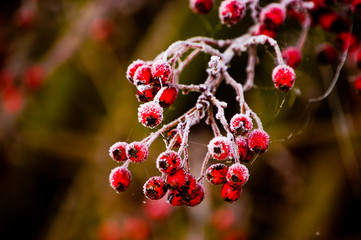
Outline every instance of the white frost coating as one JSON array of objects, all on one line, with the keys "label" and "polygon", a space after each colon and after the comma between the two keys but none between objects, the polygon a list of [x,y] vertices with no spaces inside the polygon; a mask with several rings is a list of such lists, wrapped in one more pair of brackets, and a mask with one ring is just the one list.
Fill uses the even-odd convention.
[{"label": "white frost coating", "polygon": [[138,121],[143,124],[143,126],[151,128],[153,128],[157,126],[162,122],[163,118],[163,108],[156,102],[152,101],[143,104],[139,106],[138,111]]}]

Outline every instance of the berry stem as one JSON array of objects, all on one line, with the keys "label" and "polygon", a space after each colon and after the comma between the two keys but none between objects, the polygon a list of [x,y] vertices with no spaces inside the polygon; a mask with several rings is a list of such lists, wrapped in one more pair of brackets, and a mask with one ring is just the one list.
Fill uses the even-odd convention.
[{"label": "berry stem", "polygon": [[202,183],[206,169],[206,167],[210,158],[211,155],[209,151],[207,151],[207,153],[203,161],[200,174],[199,178],[197,179],[197,183],[198,182]]}]

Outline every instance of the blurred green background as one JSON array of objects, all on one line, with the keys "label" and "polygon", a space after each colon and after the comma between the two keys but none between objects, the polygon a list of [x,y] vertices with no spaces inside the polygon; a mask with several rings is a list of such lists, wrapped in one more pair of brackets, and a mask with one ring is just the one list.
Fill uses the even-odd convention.
[{"label": "blurred green background", "polygon": [[[319,43],[332,40],[334,36],[316,27],[311,30],[305,44],[302,63],[296,70],[297,79],[294,91],[286,94],[274,91],[270,75],[275,65],[273,48],[258,46],[259,63],[256,67],[255,88],[245,94],[246,101],[259,116],[271,138],[269,150],[249,166],[251,176],[239,200],[230,205],[220,198],[220,188],[205,182],[206,199],[196,208],[170,208],[165,202],[151,203],[144,198],[142,187],[148,177],[159,174],[155,166],[157,155],[164,150],[163,139],[159,139],[150,147],[150,155],[145,163],[129,166],[134,178],[129,190],[118,195],[109,187],[108,178],[111,169],[119,165],[108,157],[108,149],[116,141],[134,141],[144,139],[151,131],[138,124],[136,90],[125,78],[126,67],[135,59],[151,60],[175,41],[200,35],[223,39],[236,37],[246,32],[251,22],[248,14],[242,22],[231,28],[220,26],[216,8],[207,16],[196,16],[189,8],[186,0],[76,0],[17,0],[0,2],[0,56],[1,78],[0,85],[2,106],[0,110],[0,239],[95,239],[108,240],[131,239],[333,239],[361,239],[360,217],[361,213],[361,179],[360,175],[361,139],[361,100],[350,83],[350,78],[360,73],[350,67],[343,70],[335,89],[327,99],[313,104],[308,103],[309,98],[320,96],[330,84],[336,66],[319,66],[315,60],[315,48]],[[189,148],[192,173],[197,176],[211,136],[211,129],[202,122],[191,129]],[[182,72],[180,82],[186,84],[203,82],[206,76],[205,70],[209,56],[200,55]],[[173,106],[165,111],[165,121],[169,122],[193,106],[197,93],[180,95]],[[279,43],[282,48],[295,44],[300,30],[299,24],[289,21],[280,28]],[[222,84],[216,97],[229,103],[226,113],[228,118],[239,111],[231,88]],[[232,60],[231,75],[241,82],[245,75],[246,55]],[[11,81],[11,91],[5,87]],[[361,18],[355,17],[354,22],[359,23]],[[360,26],[355,25],[355,33]]]}]

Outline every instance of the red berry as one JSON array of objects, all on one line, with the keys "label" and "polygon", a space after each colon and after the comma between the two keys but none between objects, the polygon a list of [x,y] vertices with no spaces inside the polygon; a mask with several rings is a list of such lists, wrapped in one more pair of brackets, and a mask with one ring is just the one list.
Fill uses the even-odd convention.
[{"label": "red berry", "polygon": [[143,124],[143,126],[151,128],[153,128],[159,125],[163,119],[163,108],[156,102],[152,101],[143,104],[139,106],[138,111],[138,118],[139,122]]},{"label": "red berry", "polygon": [[189,2],[191,10],[194,12],[198,14],[206,14],[210,12],[214,4],[214,0],[190,0]]},{"label": "red berry", "polygon": [[240,136],[236,138],[237,146],[238,146],[239,160],[243,162],[248,162],[252,159],[254,154],[253,153],[252,151],[249,151],[248,143],[246,138]]},{"label": "red berry", "polygon": [[38,89],[41,85],[44,79],[45,72],[43,67],[39,65],[33,65],[31,66],[25,70],[25,72],[23,76],[25,85],[33,90],[34,90]]},{"label": "red berry", "polygon": [[221,196],[225,201],[229,202],[233,202],[239,199],[240,196],[242,191],[242,187],[235,187],[231,185],[227,182],[228,183],[223,184],[221,191]]},{"label": "red berry", "polygon": [[180,191],[182,191],[178,189],[180,188],[186,184],[187,180],[187,175],[184,169],[179,169],[172,173],[167,175],[167,185],[168,189],[173,190],[177,189]]},{"label": "red berry", "polygon": [[267,26],[272,29],[276,28],[281,25],[284,21],[286,16],[286,10],[284,6],[278,3],[270,3],[261,10],[260,17],[260,21]]},{"label": "red berry", "polygon": [[352,11],[357,14],[360,15],[361,13],[361,0],[352,0],[351,3]]},{"label": "red berry", "polygon": [[134,75],[137,69],[141,66],[145,65],[146,63],[145,61],[141,60],[138,59],[138,60],[133,61],[128,67],[126,73],[126,78],[132,83],[134,83]]},{"label": "red berry", "polygon": [[231,145],[229,141],[226,137],[221,136],[217,136],[212,139],[208,145],[208,150],[211,155],[214,159],[220,160],[224,160],[228,158],[229,158],[230,154]]},{"label": "red berry", "polygon": [[182,139],[180,135],[179,136],[178,131],[177,129],[173,129],[167,133],[167,143],[170,144],[174,137],[177,136],[174,144],[173,147],[180,147],[180,146],[182,143]]},{"label": "red berry", "polygon": [[211,218],[211,222],[212,226],[213,227],[220,231],[225,231],[230,230],[232,226],[235,222],[235,213],[231,208],[227,208],[223,207],[224,208],[220,208],[212,212]]},{"label": "red berry", "polygon": [[225,0],[221,2],[219,9],[219,17],[221,21],[222,24],[233,25],[240,21],[242,19],[246,12],[246,7],[244,3],[242,1],[238,0]]},{"label": "red berry", "polygon": [[145,161],[148,156],[149,151],[147,146],[144,143],[140,142],[132,142],[126,146],[126,155],[128,159],[135,163],[140,163]]},{"label": "red berry", "polygon": [[230,121],[230,128],[231,132],[237,135],[245,135],[249,133],[253,127],[253,123],[251,118],[248,115],[239,113],[233,116]]},{"label": "red berry", "polygon": [[267,151],[269,144],[269,136],[264,130],[260,129],[254,129],[250,134],[248,138],[248,146],[250,150],[257,154],[260,154],[265,152],[266,151]]},{"label": "red berry", "polygon": [[189,173],[186,173],[186,182],[179,190],[182,196],[182,199],[185,200],[189,199],[193,191],[196,189],[197,185],[197,181],[193,175]]},{"label": "red berry", "polygon": [[291,67],[291,68],[295,68],[300,64],[301,60],[301,54],[298,48],[294,47],[287,47],[282,51],[282,55],[283,59],[287,65]]},{"label": "red berry", "polygon": [[261,24],[259,25],[258,25],[254,33],[252,34],[257,35],[263,35],[273,38],[275,38],[277,34],[276,34],[275,30],[270,28],[265,24]]},{"label": "red berry", "polygon": [[214,164],[209,167],[206,172],[206,177],[208,181],[212,184],[217,185],[222,184],[227,182],[226,177],[228,169],[229,168],[225,165],[220,163],[216,164]]},{"label": "red berry", "polygon": [[167,219],[170,215],[172,211],[172,207],[166,202],[167,198],[165,197],[162,198],[156,201],[147,201],[146,204],[142,205],[144,206],[144,210],[146,214],[146,216],[152,220],[158,221]]},{"label": "red berry", "polygon": [[281,91],[286,92],[288,92],[293,86],[295,81],[296,75],[294,71],[290,66],[284,65],[279,65],[273,69],[272,75],[272,79],[274,83],[274,86]]},{"label": "red berry", "polygon": [[161,94],[160,98],[159,99],[159,103],[161,107],[165,108],[169,107],[173,104],[177,97],[178,93],[178,89],[174,87],[165,87],[165,88]]},{"label": "red berry", "polygon": [[170,150],[169,150],[160,154],[157,159],[157,167],[159,170],[161,172],[169,174],[173,173],[177,170],[179,169],[181,162],[182,161],[178,153],[174,151]]},{"label": "red berry", "polygon": [[331,10],[321,14],[318,19],[320,25],[324,30],[329,31],[339,32],[343,31],[347,31],[349,27],[349,22],[344,19],[342,19],[338,13]]},{"label": "red berry", "polygon": [[143,187],[143,191],[146,197],[152,200],[157,200],[161,198],[166,194],[167,190],[166,184],[165,180],[161,177],[159,176],[157,176],[149,178]]},{"label": "red berry", "polygon": [[147,102],[152,101],[158,92],[159,91],[159,87],[151,87],[141,91],[138,90],[136,96],[139,102]]},{"label": "red berry", "polygon": [[203,186],[201,184],[197,184],[195,188],[192,192],[190,196],[185,200],[186,199],[182,198],[183,203],[187,206],[189,207],[193,207],[199,205],[203,200],[205,195],[205,191]]},{"label": "red berry", "polygon": [[173,206],[179,206],[183,205],[183,203],[181,195],[179,191],[177,190],[171,190],[168,195],[167,200],[168,203]]},{"label": "red berry", "polygon": [[357,93],[360,94],[361,94],[361,76],[357,78],[354,83],[354,87]]},{"label": "red berry", "polygon": [[109,151],[109,155],[113,160],[118,162],[122,162],[126,160],[127,160],[126,151],[126,146],[129,144],[125,142],[116,142],[110,147]]},{"label": "red berry", "polygon": [[359,45],[359,41],[355,35],[349,32],[342,32],[338,34],[337,35],[335,41],[335,47],[340,51],[344,51],[347,49],[349,50],[347,51],[351,53],[357,50]]},{"label": "red berry", "polygon": [[3,90],[2,96],[1,101],[2,99],[2,107],[6,112],[10,114],[14,114],[20,111],[20,110],[23,106],[24,102],[24,96],[22,92],[17,88],[12,86],[9,86]]},{"label": "red berry", "polygon": [[355,56],[355,64],[357,68],[361,69],[361,49],[359,50],[358,51]]},{"label": "red berry", "polygon": [[151,68],[149,65],[145,64],[139,66],[135,72],[134,75],[133,79],[134,81],[133,83],[136,85],[146,85],[151,83],[152,79]]},{"label": "red berry", "polygon": [[160,83],[164,84],[165,83],[170,79],[171,75],[171,67],[169,64],[164,62],[164,61],[160,59],[153,62],[151,69],[151,73],[153,80],[155,84],[160,84]]},{"label": "red berry", "polygon": [[330,44],[326,43],[325,43],[318,45],[316,52],[316,59],[320,64],[325,65],[331,64],[335,62],[338,58],[338,53],[334,46]]},{"label": "red berry", "polygon": [[110,186],[118,192],[118,193],[127,190],[131,182],[131,175],[130,171],[126,168],[122,167],[117,167],[113,169],[110,174],[109,177]]},{"label": "red berry", "polygon": [[245,184],[248,180],[249,176],[249,172],[247,167],[245,165],[238,163],[233,163],[228,169],[228,171],[226,177],[229,184],[235,187],[241,186]]}]

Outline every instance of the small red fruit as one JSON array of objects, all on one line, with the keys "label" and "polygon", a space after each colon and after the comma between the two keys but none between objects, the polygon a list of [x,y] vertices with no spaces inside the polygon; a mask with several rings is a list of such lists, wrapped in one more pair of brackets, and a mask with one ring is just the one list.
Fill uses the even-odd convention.
[{"label": "small red fruit", "polygon": [[171,74],[171,66],[167,63],[160,59],[159,59],[154,62],[153,63],[151,69],[152,80],[154,84],[158,84],[162,83],[163,84],[170,80]]},{"label": "small red fruit", "polygon": [[360,94],[361,94],[361,76],[357,78],[354,83],[354,87],[357,93]]},{"label": "small red fruit", "polygon": [[140,163],[145,161],[148,156],[149,151],[147,146],[144,143],[140,142],[132,142],[126,146],[126,155],[128,159],[135,163]]},{"label": "small red fruit", "polygon": [[151,83],[152,79],[151,68],[149,65],[145,64],[139,66],[135,72],[134,75],[133,79],[134,81],[133,83],[136,85],[146,85]]},{"label": "small red fruit", "polygon": [[191,10],[194,12],[198,14],[206,14],[210,12],[214,4],[214,0],[190,0],[189,2]]},{"label": "small red fruit", "polygon": [[180,135],[179,136],[178,131],[177,129],[173,129],[167,133],[167,143],[170,144],[174,137],[176,137],[175,142],[173,146],[174,147],[180,147],[180,146],[182,143],[182,139]]},{"label": "small red fruit", "polygon": [[163,108],[157,102],[153,101],[142,104],[142,105],[139,106],[138,111],[138,118],[139,122],[143,124],[143,126],[151,128],[153,128],[157,126],[162,122],[163,118]]},{"label": "small red fruit", "polygon": [[221,136],[217,136],[212,139],[208,145],[208,150],[211,155],[214,159],[221,160],[225,160],[225,159],[229,158],[231,151],[230,152],[231,145],[229,141],[226,137]]},{"label": "small red fruit", "polygon": [[342,32],[338,34],[337,35],[335,39],[335,46],[338,50],[343,52],[344,51],[348,48],[348,52],[352,53],[354,52],[358,49],[359,45],[359,41],[355,35],[349,32]]},{"label": "small red fruit", "polygon": [[243,136],[249,133],[253,127],[253,123],[251,118],[248,115],[239,113],[240,114],[236,114],[231,118],[230,123],[230,128],[231,132],[237,135],[241,135]]},{"label": "small red fruit", "polygon": [[294,47],[287,47],[282,51],[282,55],[283,59],[287,65],[291,67],[292,68],[296,68],[301,62],[301,54],[298,48]]},{"label": "small red fruit", "polygon": [[296,76],[295,72],[294,71],[290,66],[284,65],[279,65],[273,69],[272,75],[272,79],[274,83],[274,86],[279,90],[284,92],[288,92],[293,86],[295,82]]},{"label": "small red fruit", "polygon": [[179,206],[183,205],[183,203],[181,195],[179,191],[177,190],[171,190],[168,195],[167,200],[168,203],[173,206]]},{"label": "small red fruit", "polygon": [[245,165],[238,163],[234,163],[228,168],[228,172],[227,173],[226,178],[229,184],[235,187],[238,187],[243,185],[247,182],[249,177],[249,173],[248,169]]},{"label": "small red fruit", "polygon": [[240,136],[236,138],[237,146],[238,146],[239,160],[243,162],[249,162],[253,157],[253,152],[249,150],[247,139],[241,136]]},{"label": "small red fruit", "polygon": [[124,191],[127,190],[131,182],[131,177],[132,177],[130,172],[127,168],[121,167],[117,167],[113,169],[110,174],[109,177],[110,186],[114,189],[119,193]]},{"label": "small red fruit", "polygon": [[180,188],[186,184],[187,180],[187,175],[184,169],[179,169],[172,173],[167,175],[167,188],[171,190],[173,190],[177,189],[180,191],[182,191],[178,188]]},{"label": "small red fruit", "polygon": [[136,96],[139,102],[147,102],[152,101],[158,92],[159,91],[159,87],[151,87],[141,91],[138,90]]},{"label": "small red fruit", "polygon": [[28,88],[29,87],[31,90],[35,90],[38,89],[41,85],[44,79],[45,72],[43,67],[39,65],[35,65],[35,64],[26,69],[23,76],[24,82]]},{"label": "small red fruit", "polygon": [[145,196],[151,200],[157,200],[161,198],[166,194],[167,190],[166,183],[164,179],[162,177],[158,176],[154,176],[147,180],[143,187],[143,191],[145,195]]},{"label": "small red fruit", "polygon": [[126,78],[132,83],[134,83],[134,75],[137,69],[141,66],[145,65],[146,63],[145,61],[141,60],[138,59],[138,60],[133,61],[128,67],[126,73]]},{"label": "small red fruit", "polygon": [[165,88],[161,94],[160,98],[159,99],[159,105],[164,108],[170,107],[175,101],[177,97],[178,93],[178,89],[174,87],[165,87]]},{"label": "small red fruit", "polygon": [[193,190],[191,195],[185,200],[186,199],[182,198],[183,203],[187,206],[189,207],[193,207],[199,205],[203,200],[205,195],[205,191],[204,187],[200,184],[197,184],[194,190]]},{"label": "small red fruit", "polygon": [[328,65],[334,63],[335,63],[338,58],[338,53],[334,46],[330,44],[326,43],[323,43],[318,46],[317,45],[316,55],[316,59],[320,64],[324,65]]},{"label": "small red fruit", "polygon": [[286,10],[284,6],[279,3],[270,3],[261,10],[260,17],[260,21],[267,26],[272,29],[276,28],[281,25],[284,21],[286,17]]},{"label": "small red fruit", "polygon": [[225,201],[229,202],[233,202],[239,199],[240,196],[242,191],[242,187],[235,187],[231,185],[227,182],[228,183],[223,184],[221,191],[221,196]]},{"label": "small red fruit", "polygon": [[109,151],[109,155],[113,160],[118,162],[122,162],[126,160],[127,160],[126,151],[126,146],[129,144],[125,142],[116,142],[110,147]]},{"label": "small red fruit", "polygon": [[244,16],[246,12],[246,7],[244,3],[242,1],[238,0],[225,0],[221,2],[219,9],[219,17],[221,21],[222,24],[231,25],[233,25],[240,21]]},{"label": "small red fruit", "polygon": [[275,39],[277,34],[275,30],[269,27],[265,24],[259,24],[255,30],[253,34],[256,35],[264,35],[272,38]]},{"label": "small red fruit", "polygon": [[250,150],[257,154],[260,154],[265,152],[266,151],[267,151],[269,144],[269,136],[264,130],[260,129],[254,129],[250,134],[248,138],[248,146]]},{"label": "small red fruit", "polygon": [[206,177],[208,181],[212,184],[216,185],[223,184],[227,182],[226,177],[228,169],[229,168],[225,165],[220,163],[216,164],[214,164],[209,167],[206,172]]},{"label": "small red fruit", "polygon": [[169,150],[160,154],[157,159],[157,167],[159,171],[164,173],[171,174],[175,172],[179,168],[181,163],[181,159],[178,153],[174,151],[170,150]]}]

